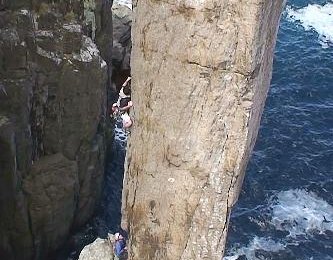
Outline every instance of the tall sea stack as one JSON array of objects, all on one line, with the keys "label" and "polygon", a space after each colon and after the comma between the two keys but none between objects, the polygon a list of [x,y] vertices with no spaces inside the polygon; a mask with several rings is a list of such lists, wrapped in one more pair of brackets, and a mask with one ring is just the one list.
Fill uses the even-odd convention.
[{"label": "tall sea stack", "polygon": [[123,226],[128,229],[130,235],[129,246],[129,259],[221,259],[227,234],[230,211],[238,197],[244,176],[244,172],[252,149],[254,145],[271,77],[273,55],[279,21],[284,0],[248,0],[244,1],[224,0],[175,0],[163,1],[143,0],[134,2],[132,35],[133,45],[131,60],[133,81],[134,125],[128,145],[127,164],[123,195]]}]

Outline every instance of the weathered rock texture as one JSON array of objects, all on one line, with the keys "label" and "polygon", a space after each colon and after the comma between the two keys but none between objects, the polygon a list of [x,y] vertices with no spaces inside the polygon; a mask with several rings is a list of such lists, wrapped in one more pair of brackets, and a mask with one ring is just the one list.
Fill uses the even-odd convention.
[{"label": "weathered rock texture", "polygon": [[102,239],[98,238],[92,243],[84,247],[79,256],[79,260],[113,260],[114,258],[114,250],[113,250],[115,242],[115,235],[113,234],[108,234],[108,235],[107,239]]},{"label": "weathered rock texture", "polygon": [[[106,110],[107,63],[102,59],[94,40],[98,42],[104,59],[111,65],[112,27],[110,23],[111,1],[94,0],[86,1],[55,1],[5,0],[0,2],[0,231],[0,258],[8,260],[13,259],[42,259],[50,252],[58,248],[65,240],[71,228],[83,224],[92,214],[100,194],[104,170],[104,136],[101,123]],[[109,38],[103,36],[107,32]]]},{"label": "weathered rock texture", "polygon": [[112,63],[113,69],[118,71],[125,70],[130,71],[130,66],[131,42],[131,34],[132,14],[132,10],[126,6],[120,4],[114,3],[112,7],[113,25],[113,38],[112,59]]},{"label": "weathered rock texture", "polygon": [[86,246],[81,252],[79,258],[79,260],[113,260],[114,258],[113,247],[109,241],[107,240],[102,239],[98,238],[92,243]]},{"label": "weathered rock texture", "polygon": [[113,26],[113,37],[112,60],[112,89],[117,95],[123,83],[127,78],[130,73],[130,58],[132,45],[131,40],[132,10],[128,6],[124,5],[117,0],[113,4],[112,8]]},{"label": "weathered rock texture", "polygon": [[123,225],[128,228],[130,235],[129,247],[131,259],[222,259],[230,212],[239,194],[249,156],[254,144],[271,76],[272,60],[278,25],[283,4],[283,0],[248,0],[244,1],[226,0],[175,0],[161,1],[143,0],[134,3],[134,18],[132,32],[133,45],[131,61],[133,78],[134,126],[128,147],[127,168],[123,198]]}]

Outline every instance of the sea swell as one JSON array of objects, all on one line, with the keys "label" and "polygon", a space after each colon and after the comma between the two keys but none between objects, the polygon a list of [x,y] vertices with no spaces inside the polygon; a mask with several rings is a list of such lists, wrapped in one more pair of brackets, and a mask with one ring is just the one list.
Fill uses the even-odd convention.
[{"label": "sea swell", "polygon": [[[253,237],[249,236],[249,242],[245,245],[241,243],[234,243],[232,247],[229,247],[226,256],[223,260],[228,260],[247,259],[251,260],[264,259],[319,259],[305,254],[301,258],[292,252],[297,249],[299,254],[302,250],[298,247],[308,246],[309,241],[314,240],[318,238],[330,240],[330,235],[333,231],[333,206],[329,204],[324,200],[316,195],[315,193],[300,189],[292,190],[282,191],[270,197],[266,202],[265,206],[262,206],[250,212],[247,210],[240,210],[235,217],[240,218],[244,215],[248,226],[257,226],[261,232]],[[326,255],[322,255],[320,259],[327,259],[331,259],[330,252],[333,246],[329,244],[325,246]]]},{"label": "sea swell", "polygon": [[332,178],[333,160],[333,52],[332,1],[314,1],[294,0],[289,2],[282,18],[275,55],[272,82],[261,124],[259,135],[247,172],[240,199],[233,211],[229,230],[226,260],[245,259],[272,259],[276,260],[303,259],[316,260],[333,259],[333,182]]}]

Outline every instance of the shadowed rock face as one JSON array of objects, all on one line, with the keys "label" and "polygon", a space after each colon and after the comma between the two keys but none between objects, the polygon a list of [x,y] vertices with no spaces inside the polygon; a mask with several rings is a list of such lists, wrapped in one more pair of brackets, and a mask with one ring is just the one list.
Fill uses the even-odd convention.
[{"label": "shadowed rock face", "polygon": [[132,12],[130,8],[126,6],[115,3],[114,2],[112,7],[113,25],[113,41],[112,58],[112,62],[113,70],[118,73],[122,71],[130,71],[130,64],[131,42],[131,32]]},{"label": "shadowed rock face", "polygon": [[[65,240],[71,228],[82,225],[92,214],[100,194],[104,171],[104,135],[102,124],[106,109],[107,63],[111,63],[112,30],[111,19],[111,1],[94,0],[86,1],[53,1],[5,0],[0,2],[0,185],[0,259],[44,259],[45,255],[59,247]],[[96,45],[97,41],[101,50],[101,55]],[[106,32],[109,38],[103,37]]]},{"label": "shadowed rock face", "polygon": [[256,138],[263,108],[271,77],[272,60],[278,26],[283,4],[283,0],[250,0],[244,1],[222,0],[204,0],[160,1],[145,0],[134,3],[134,8],[132,33],[133,45],[131,61],[133,78],[134,126],[128,146],[127,165],[123,195],[123,225],[130,233],[130,259],[222,259],[230,211],[237,199],[242,183],[246,166]]}]

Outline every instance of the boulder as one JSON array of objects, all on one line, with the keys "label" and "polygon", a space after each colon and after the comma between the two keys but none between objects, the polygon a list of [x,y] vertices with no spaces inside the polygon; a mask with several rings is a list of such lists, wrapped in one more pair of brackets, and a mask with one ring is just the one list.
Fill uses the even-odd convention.
[{"label": "boulder", "polygon": [[[112,242],[114,241],[97,238],[94,242],[86,246],[81,252],[79,258],[79,260],[113,260],[114,258],[113,247]],[[109,237],[112,239],[113,236]]]}]

